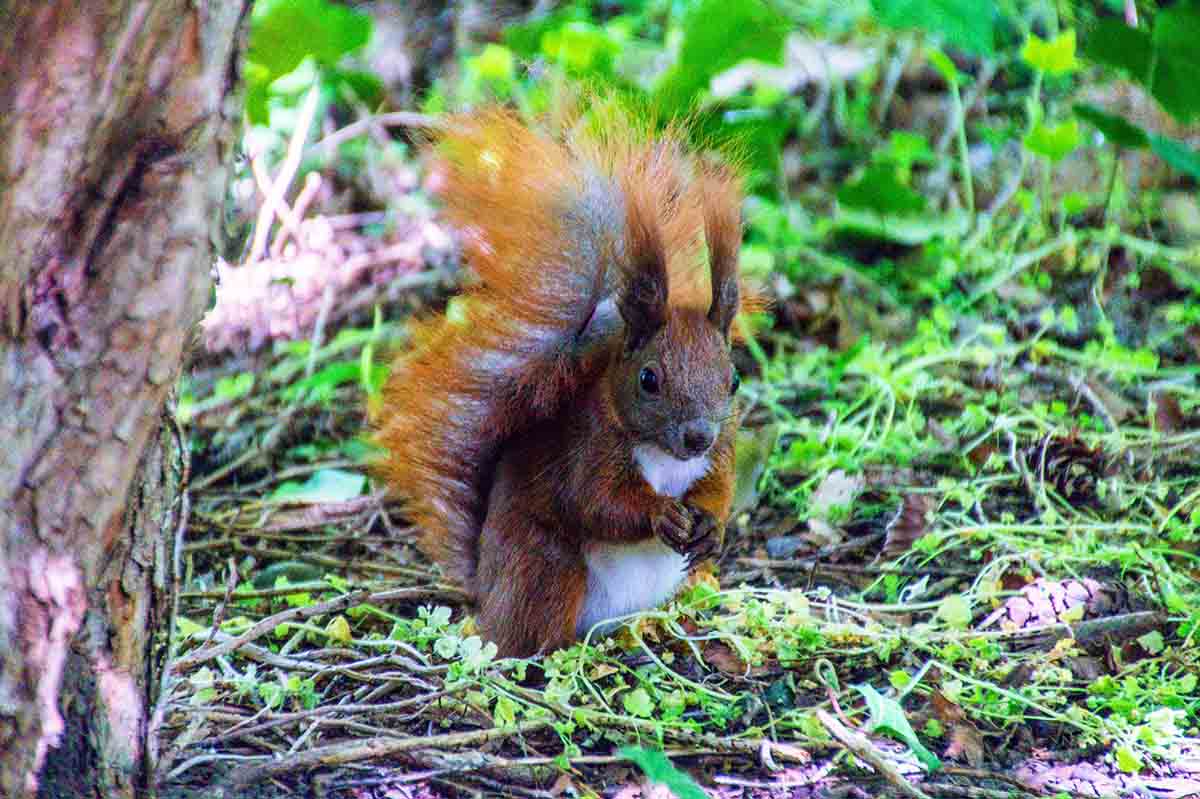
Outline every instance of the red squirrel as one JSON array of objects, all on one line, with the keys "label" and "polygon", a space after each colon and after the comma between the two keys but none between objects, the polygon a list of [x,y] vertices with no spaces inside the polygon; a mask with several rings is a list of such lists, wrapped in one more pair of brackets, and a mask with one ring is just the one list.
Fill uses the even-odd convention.
[{"label": "red squirrel", "polygon": [[688,153],[677,130],[654,134],[651,125],[598,106],[563,136],[541,132],[499,109],[451,119],[435,142],[434,155],[445,175],[441,194],[449,221],[464,232],[464,255],[478,280],[465,288],[457,311],[414,324],[411,349],[395,361],[375,417],[375,438],[385,452],[377,471],[424,533],[422,547],[470,594],[476,606],[479,631],[505,656],[527,656],[568,645],[600,622],[656,606],[674,594],[692,565],[717,552],[731,506],[738,378],[731,359],[732,321],[753,300],[739,279],[741,186],[732,169]]}]

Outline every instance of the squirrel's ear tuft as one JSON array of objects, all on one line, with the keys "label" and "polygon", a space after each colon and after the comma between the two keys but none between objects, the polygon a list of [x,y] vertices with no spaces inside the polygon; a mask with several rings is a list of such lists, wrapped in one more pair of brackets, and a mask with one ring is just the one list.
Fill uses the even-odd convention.
[{"label": "squirrel's ear tuft", "polygon": [[707,246],[711,273],[712,299],[707,318],[728,338],[733,320],[738,312],[740,300],[739,293],[738,258],[741,242],[741,191],[738,179],[724,168],[711,167],[702,182],[702,201],[705,238]]},{"label": "squirrel's ear tuft", "polygon": [[631,351],[639,349],[666,323],[669,292],[668,266],[666,250],[657,214],[645,193],[637,191],[627,191],[626,198],[626,250],[628,261],[617,304],[626,326],[626,350]]}]

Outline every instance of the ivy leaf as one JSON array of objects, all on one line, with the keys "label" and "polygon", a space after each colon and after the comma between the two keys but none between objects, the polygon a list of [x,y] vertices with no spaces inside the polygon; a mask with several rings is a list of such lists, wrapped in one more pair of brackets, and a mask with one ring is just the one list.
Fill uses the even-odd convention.
[{"label": "ivy leaf", "polygon": [[872,0],[871,5],[877,17],[883,24],[896,29],[919,29],[938,35],[954,46],[978,55],[991,55],[994,51],[994,36],[996,20],[996,4],[983,0]]},{"label": "ivy leaf", "polygon": [[870,725],[871,730],[885,733],[907,745],[921,763],[934,772],[942,766],[940,760],[920,743],[899,703],[880,694],[869,684],[853,686],[863,697],[871,714]]},{"label": "ivy leaf", "polygon": [[1076,56],[1076,31],[1068,30],[1048,41],[1032,34],[1026,42],[1021,53],[1024,60],[1034,67],[1050,75],[1060,75],[1075,71],[1078,67]]},{"label": "ivy leaf", "polygon": [[1072,108],[1077,116],[1095,127],[1110,141],[1116,146],[1137,149],[1142,149],[1150,146],[1150,141],[1145,131],[1120,116],[1109,114],[1092,105],[1082,104],[1077,104]]},{"label": "ivy leaf", "polygon": [[326,0],[260,0],[253,5],[247,60],[265,66],[276,78],[291,71],[310,55],[324,64],[333,65],[345,54],[366,45],[371,33],[371,19],[366,14]]},{"label": "ivy leaf", "polygon": [[1047,158],[1053,162],[1058,162],[1077,147],[1081,141],[1078,122],[1073,119],[1054,126],[1048,126],[1043,123],[1039,123],[1024,140],[1025,146],[1032,151]]},{"label": "ivy leaf", "polygon": [[661,751],[634,747],[625,747],[619,750],[619,754],[632,760],[643,772],[649,781],[666,787],[679,799],[708,799],[708,795],[700,787],[691,776],[677,768]]}]

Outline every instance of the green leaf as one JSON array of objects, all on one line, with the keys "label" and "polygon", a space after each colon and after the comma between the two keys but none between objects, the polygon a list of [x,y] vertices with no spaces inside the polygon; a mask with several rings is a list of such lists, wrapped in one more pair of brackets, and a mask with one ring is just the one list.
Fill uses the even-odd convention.
[{"label": "green leaf", "polygon": [[626,711],[633,715],[638,717],[647,718],[651,716],[654,708],[653,702],[645,689],[638,688],[626,694],[623,698],[623,703]]},{"label": "green leaf", "polygon": [[1025,146],[1032,151],[1049,159],[1053,162],[1059,161],[1076,148],[1081,142],[1081,137],[1077,120],[1072,119],[1054,126],[1048,126],[1040,122],[1024,139]]},{"label": "green leaf", "polygon": [[1179,141],[1159,135],[1153,135],[1149,137],[1151,149],[1171,167],[1190,176],[1200,181],[1200,153]]},{"label": "green leaf", "polygon": [[632,760],[642,771],[650,782],[665,786],[679,799],[708,799],[708,795],[700,787],[691,776],[677,768],[661,751],[635,747],[625,747],[619,750],[619,754]]},{"label": "green leaf", "polygon": [[863,697],[871,714],[869,725],[871,730],[885,733],[907,745],[922,764],[932,771],[939,769],[941,765],[940,760],[920,743],[900,705],[896,701],[881,695],[869,683],[854,686]]},{"label": "green leaf", "polygon": [[375,109],[381,106],[386,100],[386,89],[381,79],[373,73],[360,70],[351,70],[331,69],[329,73],[329,80],[341,89],[347,89],[364,105],[369,109]]},{"label": "green leaf", "polygon": [[265,66],[275,77],[288,73],[310,55],[324,64],[333,65],[345,54],[365,45],[371,34],[371,21],[369,16],[340,4],[331,3],[326,0],[258,0],[253,6],[247,60]]},{"label": "green leaf", "polygon": [[834,229],[838,231],[897,243],[909,246],[915,246],[939,238],[949,240],[965,235],[971,221],[965,211],[914,215],[900,217],[892,216],[882,217],[876,213],[840,208],[833,222]]},{"label": "green leaf", "polygon": [[215,393],[217,397],[226,400],[235,400],[249,395],[254,385],[255,377],[253,373],[242,373],[235,376],[223,377],[218,380],[215,386]]},{"label": "green leaf", "polygon": [[897,167],[906,172],[915,164],[926,164],[933,163],[936,159],[933,151],[926,137],[920,134],[907,131],[894,131],[889,137],[886,147],[877,152],[878,156],[894,163]]},{"label": "green leaf", "polygon": [[1069,29],[1047,42],[1032,33],[1021,51],[1022,56],[1026,62],[1050,75],[1060,75],[1075,71],[1078,67],[1076,56],[1076,32]]},{"label": "green leaf", "polygon": [[1164,109],[1182,122],[1188,122],[1200,116],[1200,82],[1195,79],[1195,60],[1196,44],[1200,37],[1200,6],[1185,3],[1160,11],[1155,17],[1153,30],[1149,32],[1129,27],[1114,19],[1101,20],[1089,29],[1083,48],[1084,55],[1093,61],[1124,71],[1134,80],[1145,86]]},{"label": "green leaf", "polygon": [[939,603],[936,615],[953,628],[961,630],[967,629],[972,619],[971,606],[961,594],[950,594]]},{"label": "green leaf", "polygon": [[1149,88],[1162,107],[1185,124],[1200,116],[1200,82],[1197,78],[1197,54],[1200,50],[1200,7],[1191,3],[1181,3],[1156,14],[1152,36],[1155,56],[1154,69]]},{"label": "green leaf", "polygon": [[269,125],[268,99],[269,95],[268,88],[274,77],[269,69],[262,65],[246,61],[243,70],[243,75],[245,83],[245,106],[249,122],[254,125]]},{"label": "green leaf", "polygon": [[295,382],[288,389],[289,394],[298,394],[310,391],[314,391],[323,396],[331,396],[333,389],[345,384],[359,382],[362,378],[362,368],[361,359],[353,359],[334,362],[309,376]]},{"label": "green leaf", "polygon": [[995,4],[984,0],[872,0],[871,4],[880,22],[892,28],[921,30],[940,36],[951,44],[966,51],[980,55],[988,55],[994,52],[994,37],[996,21]]},{"label": "green leaf", "polygon": [[1142,759],[1127,745],[1122,745],[1115,750],[1116,761],[1119,768],[1126,773],[1131,774],[1136,774],[1142,769]]},{"label": "green leaf", "polygon": [[269,497],[270,501],[315,504],[319,503],[342,502],[355,498],[361,494],[366,485],[366,477],[362,474],[336,469],[321,469],[314,473],[303,483],[288,481],[280,485]]},{"label": "green leaf", "polygon": [[535,18],[527,22],[506,26],[503,35],[504,43],[518,54],[526,58],[534,58],[542,54],[542,39],[547,33],[560,29],[570,22],[587,21],[588,17],[586,10],[581,6],[572,4],[566,7]]},{"label": "green leaf", "polygon": [[664,74],[655,90],[657,105],[667,113],[686,111],[692,106],[696,97],[709,86],[712,77],[747,59],[776,64],[782,63],[785,40],[790,28],[789,22],[774,5],[766,0],[700,0],[689,7],[682,22],[683,41],[676,64]]},{"label": "green leaf", "polygon": [[931,64],[947,83],[953,86],[961,83],[961,75],[953,62],[946,54],[939,50],[936,49],[928,51],[927,55]]},{"label": "green leaf", "polygon": [[1145,131],[1120,116],[1109,114],[1091,105],[1083,104],[1076,104],[1072,107],[1077,116],[1095,127],[1110,141],[1116,146],[1137,149],[1147,148],[1151,143]]},{"label": "green leaf", "polygon": [[621,47],[606,30],[586,21],[573,21],[556,30],[547,31],[541,38],[540,49],[543,55],[564,66],[567,70],[575,73],[611,71],[612,60]]},{"label": "green leaf", "polygon": [[900,215],[918,213],[924,210],[926,204],[924,196],[910,188],[899,180],[895,168],[887,164],[873,164],[857,179],[842,186],[837,193],[838,202],[847,207],[865,209],[881,214],[895,214]]},{"label": "green leaf", "polygon": [[1165,643],[1164,638],[1161,632],[1157,630],[1153,630],[1135,639],[1138,643],[1145,651],[1151,655],[1157,655],[1162,653],[1165,648]]},{"label": "green leaf", "polygon": [[512,51],[506,47],[495,44],[487,44],[481,53],[469,60],[473,67],[482,78],[499,82],[508,82],[512,80],[515,74],[515,61]]},{"label": "green leaf", "polygon": [[1126,72],[1133,79],[1145,85],[1149,80],[1153,54],[1153,46],[1150,33],[1128,26],[1118,19],[1106,18],[1098,21],[1088,29],[1082,45],[1082,54],[1094,62]]}]

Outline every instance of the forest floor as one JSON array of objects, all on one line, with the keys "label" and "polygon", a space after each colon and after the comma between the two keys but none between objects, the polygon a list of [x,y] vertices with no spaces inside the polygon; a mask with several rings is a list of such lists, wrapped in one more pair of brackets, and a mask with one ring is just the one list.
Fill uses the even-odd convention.
[{"label": "forest floor", "polygon": [[[739,360],[743,412],[735,512],[724,551],[666,606],[630,619],[624,629],[533,661],[502,660],[474,633],[469,606],[415,547],[416,532],[366,475],[365,412],[385,373],[386,353],[404,349],[404,319],[443,306],[458,278],[456,250],[410,156],[389,163],[382,174],[402,201],[362,211],[329,176],[314,170],[294,200],[266,209],[266,231],[246,264],[224,267],[203,353],[181,387],[175,416],[191,442],[190,520],[177,545],[178,591],[158,719],[158,780],[170,796],[223,786],[227,796],[430,797],[462,795],[566,796],[771,798],[909,796],[1200,796],[1200,233],[1163,209],[1174,203],[1195,215],[1195,187],[1181,191],[1143,158],[1081,148],[1056,170],[1003,147],[976,171],[969,201],[939,170],[951,138],[907,163],[928,171],[940,209],[897,221],[833,204],[847,173],[825,169],[810,142],[788,197],[748,201],[745,266],[765,284],[775,303]],[[257,177],[263,193],[298,174],[289,164]]]}]

